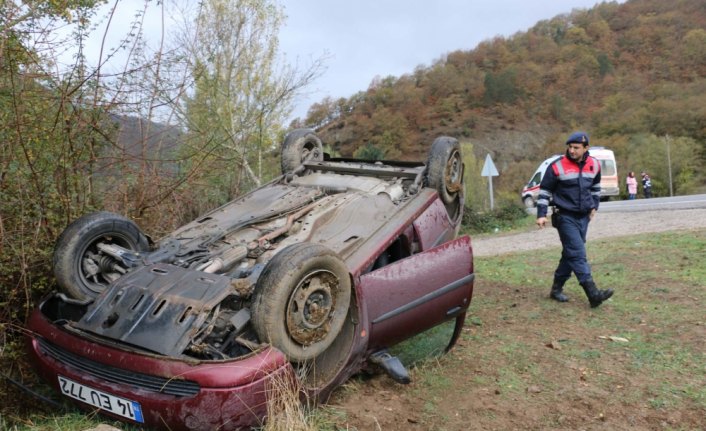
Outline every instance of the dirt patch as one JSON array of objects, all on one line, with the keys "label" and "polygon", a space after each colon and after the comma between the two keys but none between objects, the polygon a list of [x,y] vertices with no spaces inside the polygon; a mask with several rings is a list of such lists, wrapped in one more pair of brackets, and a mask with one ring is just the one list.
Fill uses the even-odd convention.
[{"label": "dirt patch", "polygon": [[[411,369],[412,384],[400,386],[384,375],[354,379],[334,394],[329,406],[339,429],[358,430],[700,430],[706,429],[706,406],[702,370],[695,376],[688,374],[706,358],[706,322],[700,310],[706,295],[691,279],[675,282],[673,277],[662,279],[659,274],[675,266],[685,268],[692,264],[690,255],[671,256],[677,264],[641,260],[641,248],[631,246],[610,257],[612,267],[629,267],[634,274],[635,288],[620,292],[620,297],[597,309],[589,308],[578,284],[566,289],[572,301],[560,305],[546,298],[546,289],[524,288],[477,279],[472,307],[472,315],[456,348],[433,364]],[[694,228],[702,245],[706,242],[706,209],[635,213],[602,213],[593,221],[589,230],[589,241],[602,238]],[[476,258],[546,247],[559,247],[559,240],[553,228],[540,231],[533,229],[518,234],[486,236],[473,239]],[[664,345],[665,349],[655,352],[653,345]]]}]

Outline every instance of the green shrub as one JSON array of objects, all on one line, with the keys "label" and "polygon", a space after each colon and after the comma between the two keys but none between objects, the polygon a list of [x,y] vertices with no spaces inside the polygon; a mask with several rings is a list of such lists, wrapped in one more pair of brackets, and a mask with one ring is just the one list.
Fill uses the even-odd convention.
[{"label": "green shrub", "polygon": [[501,206],[489,212],[485,211],[476,211],[473,207],[465,206],[462,224],[463,229],[471,233],[486,233],[512,229],[525,225],[530,217],[523,206],[515,203],[506,203]]}]

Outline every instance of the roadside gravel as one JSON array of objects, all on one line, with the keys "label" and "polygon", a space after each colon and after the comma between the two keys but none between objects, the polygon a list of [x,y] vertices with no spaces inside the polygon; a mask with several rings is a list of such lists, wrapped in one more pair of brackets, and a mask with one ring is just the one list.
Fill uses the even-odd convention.
[{"label": "roadside gravel", "polygon": [[[604,238],[677,230],[687,230],[706,229],[706,209],[685,209],[681,210],[658,210],[634,212],[599,212],[589,226],[588,233],[588,241]],[[549,247],[560,247],[559,239],[555,229],[548,227],[541,229],[533,227],[526,231],[506,234],[502,233],[476,236],[472,238],[474,257],[498,255],[508,253],[525,251]]]}]

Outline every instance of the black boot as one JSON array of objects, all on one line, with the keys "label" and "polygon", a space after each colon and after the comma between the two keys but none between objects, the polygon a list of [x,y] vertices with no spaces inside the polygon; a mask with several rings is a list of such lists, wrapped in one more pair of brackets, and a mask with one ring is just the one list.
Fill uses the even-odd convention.
[{"label": "black boot", "polygon": [[550,294],[550,298],[555,300],[559,302],[566,302],[570,299],[563,293],[563,286],[564,282],[559,281],[555,278],[552,286]]},{"label": "black boot", "polygon": [[614,293],[612,289],[599,290],[593,281],[588,281],[581,284],[589,300],[590,304],[592,308],[598,307],[604,301],[611,297]]}]

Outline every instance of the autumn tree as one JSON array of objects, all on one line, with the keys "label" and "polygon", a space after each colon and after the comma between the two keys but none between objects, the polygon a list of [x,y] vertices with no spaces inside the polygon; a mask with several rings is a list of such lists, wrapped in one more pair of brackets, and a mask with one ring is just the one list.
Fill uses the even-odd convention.
[{"label": "autumn tree", "polygon": [[[24,365],[19,359],[23,350],[22,326],[37,296],[51,288],[51,255],[56,236],[75,213],[92,205],[92,191],[86,178],[90,178],[94,155],[90,152],[91,144],[105,143],[99,123],[103,113],[82,104],[82,86],[75,77],[57,74],[50,59],[52,51],[72,38],[51,37],[55,28],[77,24],[78,19],[91,14],[97,2],[89,1],[5,1],[0,2],[0,300],[3,306],[0,312],[0,364],[9,377]],[[10,418],[17,417],[15,413],[6,411],[17,404],[8,401],[12,394],[2,381],[0,391],[6,400],[0,408],[3,425],[12,428]],[[84,83],[95,83],[84,74]]]},{"label": "autumn tree", "polygon": [[672,192],[676,195],[688,194],[697,192],[700,184],[699,159],[694,157],[694,150],[697,146],[693,139],[684,137],[675,138],[668,135],[659,136],[648,134],[640,134],[632,137],[628,145],[628,153],[626,170],[632,170],[638,174],[642,171],[649,172],[652,182],[654,196],[670,196],[670,173],[671,171]]},{"label": "autumn tree", "polygon": [[517,72],[515,68],[509,68],[497,73],[491,72],[486,73],[484,82],[485,88],[484,100],[487,105],[492,105],[498,103],[512,104],[521,96],[521,91],[517,79]]},{"label": "autumn tree", "polygon": [[320,73],[320,61],[313,62],[310,67],[302,71],[282,63],[278,55],[278,32],[284,18],[282,8],[270,0],[209,0],[201,3],[194,21],[184,27],[177,39],[176,58],[184,58],[185,71],[192,79],[188,89],[174,105],[179,121],[188,136],[181,153],[185,161],[183,167],[216,191],[215,199],[221,201],[249,190],[276,174],[272,153],[281,139],[285,121],[290,113],[293,98]]}]

